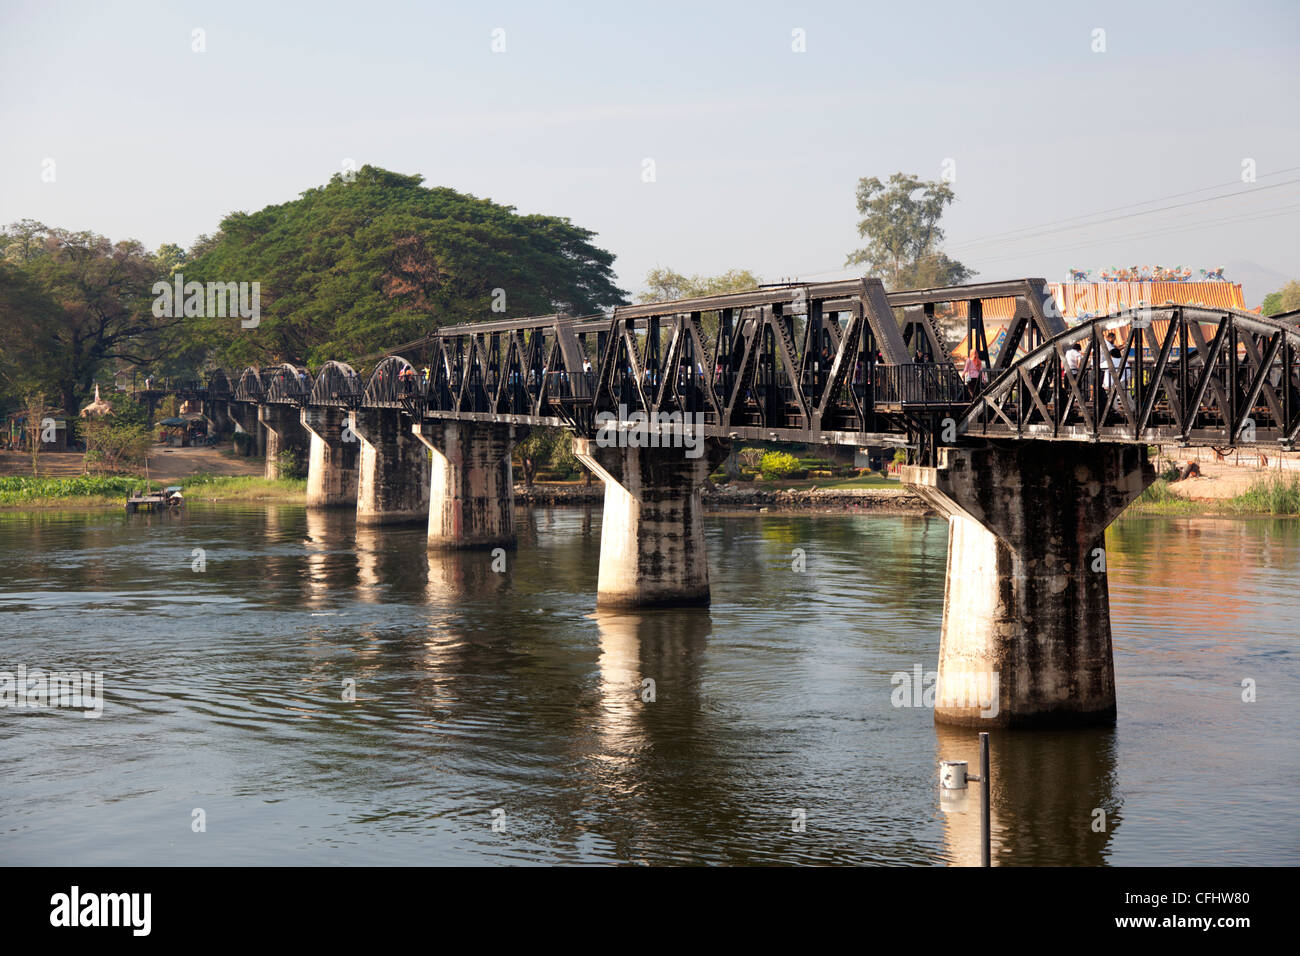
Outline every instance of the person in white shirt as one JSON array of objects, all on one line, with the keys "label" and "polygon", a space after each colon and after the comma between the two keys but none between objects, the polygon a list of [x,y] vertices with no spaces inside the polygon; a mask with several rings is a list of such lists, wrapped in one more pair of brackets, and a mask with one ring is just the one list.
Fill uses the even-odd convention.
[{"label": "person in white shirt", "polygon": [[1073,375],[1077,377],[1082,361],[1082,351],[1081,344],[1076,342],[1065,352],[1065,364],[1067,368]]}]

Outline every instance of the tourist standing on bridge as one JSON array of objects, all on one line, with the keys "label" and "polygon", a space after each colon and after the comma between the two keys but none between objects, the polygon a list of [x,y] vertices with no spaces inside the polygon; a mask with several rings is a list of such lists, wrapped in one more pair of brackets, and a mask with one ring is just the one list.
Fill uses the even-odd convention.
[{"label": "tourist standing on bridge", "polygon": [[1073,379],[1078,380],[1082,359],[1081,343],[1076,342],[1070,348],[1065,351],[1064,360],[1065,368]]},{"label": "tourist standing on bridge", "polygon": [[1103,386],[1106,390],[1112,388],[1114,378],[1113,373],[1118,369],[1121,362],[1122,354],[1118,347],[1115,333],[1111,331],[1106,333],[1105,338],[1109,360],[1104,375]]},{"label": "tourist standing on bridge", "polygon": [[969,396],[973,399],[978,394],[983,372],[982,363],[977,349],[972,348],[969,352],[964,367],[964,377]]}]

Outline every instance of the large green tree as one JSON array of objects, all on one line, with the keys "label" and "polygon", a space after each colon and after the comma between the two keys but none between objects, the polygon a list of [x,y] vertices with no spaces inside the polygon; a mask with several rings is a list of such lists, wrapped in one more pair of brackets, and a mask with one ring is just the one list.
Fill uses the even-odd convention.
[{"label": "large green tree", "polygon": [[944,209],[956,199],[949,183],[940,181],[926,182],[913,175],[897,172],[885,183],[874,177],[860,179],[856,191],[857,208],[861,217],[857,232],[868,244],[847,256],[846,265],[864,265],[870,275],[878,276],[889,289],[926,288],[960,284],[976,274],[961,263],[950,258],[939,249],[945,235],[939,225]]},{"label": "large green tree", "polygon": [[10,397],[38,389],[56,398],[62,411],[75,417],[102,369],[121,363],[149,365],[176,349],[172,337],[182,320],[153,314],[151,287],[162,276],[156,259],[136,241],[115,242],[91,232],[77,232],[41,226],[34,234],[29,220],[4,230],[7,253],[19,244],[24,252],[0,262],[0,385]]},{"label": "large green tree", "polygon": [[514,208],[442,188],[425,188],[420,178],[365,165],[349,179],[337,173],[327,185],[304,192],[299,199],[252,213],[236,212],[225,219],[217,236],[200,238],[182,269],[185,281],[259,282],[261,319],[256,327],[245,327],[237,317],[190,319],[192,329],[225,364],[283,362],[318,363],[328,359],[358,360],[377,351],[417,339],[446,324],[566,311],[584,315],[627,301],[612,279],[613,255],[591,244],[594,233],[559,217],[518,214]]}]

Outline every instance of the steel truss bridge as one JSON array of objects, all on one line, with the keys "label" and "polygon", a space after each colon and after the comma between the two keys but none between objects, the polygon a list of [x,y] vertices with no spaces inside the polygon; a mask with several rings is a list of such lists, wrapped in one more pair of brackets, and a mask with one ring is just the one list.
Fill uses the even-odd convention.
[{"label": "steel truss bridge", "polygon": [[[877,279],[768,287],[752,292],[621,307],[605,318],[578,319],[562,314],[442,327],[418,346],[420,366],[400,355],[387,355],[364,377],[344,362],[327,362],[314,376],[293,365],[246,369],[236,377],[219,370],[205,380],[160,382],[159,390],[214,401],[400,409],[412,418],[559,426],[593,438],[599,421],[702,422],[706,438],[910,447],[916,464],[930,464],[938,446],[981,437],[1135,443],[1294,446],[1300,428],[1300,312],[1271,317],[1230,310],[1171,304],[1133,309],[1067,326],[1042,278],[888,293]],[[969,387],[945,345],[939,319],[965,316],[966,342],[980,357],[985,376]],[[1011,316],[993,357],[983,313],[989,301],[1012,300]]]}]

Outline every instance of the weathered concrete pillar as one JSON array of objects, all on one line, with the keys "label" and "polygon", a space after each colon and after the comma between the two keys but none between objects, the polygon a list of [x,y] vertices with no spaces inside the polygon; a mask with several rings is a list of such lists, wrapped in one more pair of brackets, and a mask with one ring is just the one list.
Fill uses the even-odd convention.
[{"label": "weathered concrete pillar", "polygon": [[233,424],[230,412],[230,403],[224,400],[204,400],[202,413],[212,424],[211,434],[215,436],[222,436],[230,433],[233,429]]},{"label": "weathered concrete pillar", "polygon": [[726,453],[724,447],[712,440],[698,446],[699,456],[689,457],[685,448],[600,447],[594,440],[574,438],[574,455],[605,483],[597,604],[602,607],[636,607],[708,605],[710,596],[703,524],[702,490],[710,472]]},{"label": "weathered concrete pillar", "polygon": [[350,413],[350,423],[353,431],[361,441],[358,460],[357,524],[395,524],[426,520],[429,507],[429,457],[424,445],[413,435],[409,418],[400,409],[358,409]]},{"label": "weathered concrete pillar", "polygon": [[250,435],[250,441],[246,446],[245,457],[260,457],[265,454],[266,430],[260,422],[258,414],[258,406],[245,402],[231,402],[228,407],[232,419],[238,427],[238,431]]},{"label": "weathered concrete pillar", "polygon": [[414,434],[432,451],[429,509],[428,547],[437,550],[506,547],[515,547],[513,484],[511,455],[516,435],[515,425],[452,421],[425,421],[414,425]]},{"label": "weathered concrete pillar", "polygon": [[332,407],[308,407],[301,410],[301,422],[310,435],[306,500],[307,508],[355,507],[357,501],[359,441],[348,427],[348,413],[345,409]]},{"label": "weathered concrete pillar", "polygon": [[280,453],[291,452],[300,470],[306,459],[309,444],[308,433],[303,426],[299,407],[291,404],[271,403],[258,406],[258,418],[266,431],[265,464],[264,475],[267,480],[275,480],[281,477]]},{"label": "weathered concrete pillar", "polygon": [[1144,446],[1032,441],[1006,445],[940,449],[938,468],[906,466],[901,478],[949,519],[949,552],[935,710],[936,722],[985,728],[1089,725],[1114,722],[1116,711],[1104,530],[1155,478]]}]

